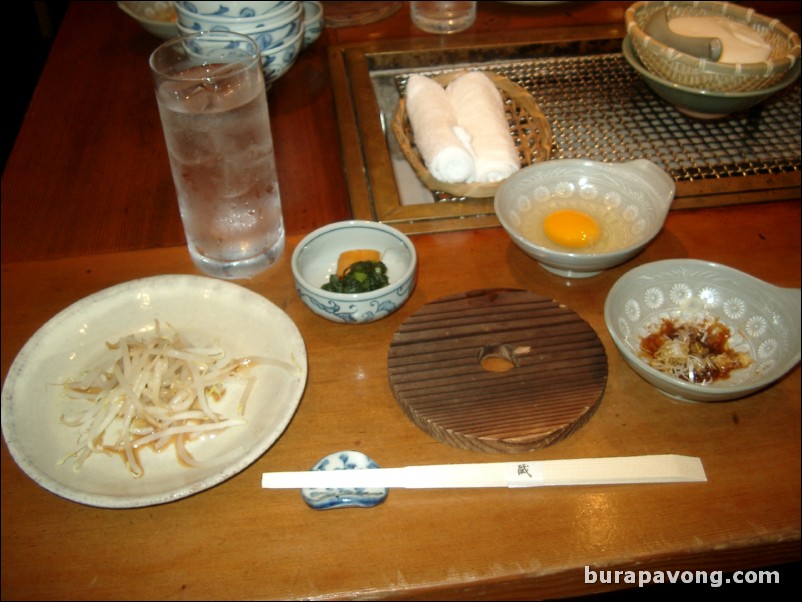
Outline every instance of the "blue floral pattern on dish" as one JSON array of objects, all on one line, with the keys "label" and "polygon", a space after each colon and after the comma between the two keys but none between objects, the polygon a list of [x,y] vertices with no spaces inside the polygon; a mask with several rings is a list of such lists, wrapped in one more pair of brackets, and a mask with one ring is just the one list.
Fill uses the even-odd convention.
[{"label": "blue floral pattern on dish", "polygon": [[268,5],[268,10],[259,13],[255,8],[248,6],[242,6],[238,12],[233,12],[230,7],[221,4],[209,7],[202,10],[191,1],[182,1],[177,3],[186,11],[206,16],[218,16],[228,18],[251,18],[271,11],[275,11],[285,6],[289,1],[284,0],[279,2],[275,2]]},{"label": "blue floral pattern on dish", "polygon": [[[406,235],[389,225],[361,220],[351,220],[332,223],[317,229],[303,238],[293,251],[291,264],[296,292],[305,305],[315,314],[333,322],[344,324],[357,324],[373,322],[397,311],[409,298],[415,286],[417,263],[417,256],[414,245]],[[373,291],[351,294],[326,291],[322,287],[336,271],[339,256],[347,249],[376,249],[386,266],[389,284]]]},{"label": "blue floral pattern on dish", "polygon": [[[301,495],[307,505],[316,510],[322,510],[351,507],[372,507],[382,503],[387,497],[389,492],[387,488],[360,488],[329,489],[305,488],[301,489]],[[327,456],[314,465],[311,470],[339,470],[370,469],[379,468],[378,464],[368,456],[358,451],[340,451]]]},{"label": "blue floral pattern on dish", "polygon": [[364,302],[353,304],[346,301],[340,303],[333,300],[328,300],[321,302],[320,298],[307,292],[301,286],[296,286],[297,293],[308,305],[312,305],[320,311],[330,315],[330,319],[347,323],[370,322],[380,319],[394,312],[406,299],[414,282],[414,279],[398,287],[393,291],[383,294],[382,298],[368,301],[369,309],[365,309]]}]

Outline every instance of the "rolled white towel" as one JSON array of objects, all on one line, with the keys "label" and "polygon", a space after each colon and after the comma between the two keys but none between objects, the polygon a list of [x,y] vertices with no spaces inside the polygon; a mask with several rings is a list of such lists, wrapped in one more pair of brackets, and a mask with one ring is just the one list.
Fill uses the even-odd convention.
[{"label": "rolled white towel", "polygon": [[457,122],[469,134],[475,162],[474,182],[495,182],[505,179],[520,168],[520,159],[506,119],[504,103],[500,93],[490,78],[480,71],[471,71],[454,79],[445,89],[456,114]]},{"label": "rolled white towel", "polygon": [[421,75],[411,75],[408,80],[406,88],[406,109],[417,147],[431,175],[439,181],[447,183],[467,182],[472,180],[475,172],[474,159],[470,149],[467,134],[460,128],[454,110],[444,88],[433,80]]}]

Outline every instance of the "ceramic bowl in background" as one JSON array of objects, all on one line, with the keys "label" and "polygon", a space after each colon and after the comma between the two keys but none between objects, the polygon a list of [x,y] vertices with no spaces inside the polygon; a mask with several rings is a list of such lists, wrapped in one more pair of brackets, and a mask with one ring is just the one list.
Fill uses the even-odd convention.
[{"label": "ceramic bowl in background", "polygon": [[288,72],[295,62],[302,48],[304,31],[302,30],[296,32],[292,38],[284,41],[282,44],[261,52],[262,62],[266,85],[270,88],[270,85]]},{"label": "ceramic bowl in background", "polygon": [[[781,288],[724,265],[693,259],[671,259],[644,264],[628,272],[615,283],[609,292],[604,305],[605,323],[618,350],[635,372],[666,395],[684,401],[712,402],[733,400],[749,395],[769,386],[788,372],[800,361],[800,289]],[[734,351],[748,353],[752,361],[747,367],[732,370],[728,377],[707,383],[692,382],[654,368],[641,355],[641,340],[661,324],[663,319],[698,322],[706,318],[716,319],[730,331],[729,347]]]},{"label": "ceramic bowl in background", "polygon": [[650,89],[681,112],[692,117],[702,119],[719,119],[731,114],[743,111],[757,105],[792,84],[800,75],[800,62],[796,63],[777,83],[772,86],[755,90],[738,92],[718,92],[687,87],[664,79],[645,68],[634,51],[630,37],[625,36],[622,46],[622,53],[627,62],[634,68]]},{"label": "ceramic bowl in background", "polygon": [[[303,38],[303,31],[298,31],[292,38],[272,48],[259,52],[266,86],[269,87],[292,67],[301,49]],[[190,50],[200,55],[214,56],[221,50],[229,46],[228,42],[206,41],[202,43],[195,41],[190,44]],[[183,34],[189,35],[198,32],[179,27],[179,31]]]},{"label": "ceramic bowl in background", "polygon": [[284,6],[292,3],[286,0],[248,0],[236,1],[214,0],[179,0],[174,3],[176,8],[201,15],[230,18],[249,18],[262,15],[269,12],[279,10]]},{"label": "ceramic bowl in background", "polygon": [[246,33],[259,30],[274,28],[292,21],[298,21],[299,25],[302,21],[303,8],[301,2],[292,2],[277,9],[258,16],[246,18],[231,18],[214,15],[202,15],[182,9],[180,5],[176,6],[178,24],[186,28],[198,31],[203,30],[213,30],[218,29]]},{"label": "ceramic bowl in background", "polygon": [[324,28],[324,13],[322,4],[317,1],[303,1],[304,17],[303,16],[304,38],[302,48],[306,48],[313,44],[318,39],[322,33]]},{"label": "ceramic bowl in background", "polygon": [[138,22],[143,29],[162,39],[169,39],[179,35],[176,19],[176,11],[172,2],[164,1],[117,1],[119,8]]},{"label": "ceramic bowl in background", "polygon": [[237,31],[253,38],[257,43],[261,52],[282,46],[286,44],[290,46],[298,34],[303,35],[303,22],[302,20],[303,14],[300,8],[294,14],[262,28],[256,29],[240,28]]},{"label": "ceramic bowl in background", "polygon": [[[207,29],[213,31],[230,31],[247,35],[255,40],[261,52],[292,42],[298,34],[302,32],[302,14],[300,10],[291,18],[284,19],[257,29],[252,29],[245,27],[223,25]],[[183,34],[196,33],[202,29],[188,27],[179,22],[178,29]]]},{"label": "ceramic bowl in background", "polygon": [[179,32],[184,36],[183,43],[188,53],[209,62],[221,61],[226,62],[233,56],[237,62],[241,61],[244,54],[250,55],[253,50],[253,40],[244,35],[233,32],[207,32],[202,36],[197,35],[202,32],[186,30],[179,25]]},{"label": "ceramic bowl in background", "polygon": [[[615,163],[576,159],[558,159],[534,164],[515,173],[502,183],[495,195],[494,204],[496,215],[513,242],[548,271],[569,278],[590,277],[630,259],[642,250],[661,230],[676,190],[675,182],[666,172],[650,161],[644,159]],[[599,241],[586,247],[571,247],[558,244],[547,235],[546,219],[562,211],[588,216],[598,225]],[[570,239],[573,224],[567,223],[564,231],[550,231]]]},{"label": "ceramic bowl in background", "polygon": [[[407,301],[415,285],[417,269],[417,255],[414,245],[406,235],[391,226],[376,222],[353,220],[326,225],[307,235],[292,252],[291,265],[297,293],[304,303],[316,314],[331,321],[348,324],[367,323],[381,319],[393,313]],[[351,294],[330,292],[321,288],[336,271],[338,260],[341,253],[357,249],[372,249],[378,251],[387,268],[389,285],[371,292]]]},{"label": "ceramic bowl in background", "polygon": [[231,31],[247,35],[255,40],[260,50],[261,57],[266,86],[270,87],[272,83],[284,75],[291,68],[303,46],[305,40],[304,23],[305,8],[303,2],[297,1],[267,2],[179,2],[175,3],[178,16],[178,31],[184,35],[202,30],[211,31],[220,30]]}]

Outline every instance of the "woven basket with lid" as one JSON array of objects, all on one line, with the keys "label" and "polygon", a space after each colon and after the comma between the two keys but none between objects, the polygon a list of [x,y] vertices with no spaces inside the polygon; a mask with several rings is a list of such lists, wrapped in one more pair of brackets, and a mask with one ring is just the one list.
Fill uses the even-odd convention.
[{"label": "woven basket with lid", "polygon": [[[800,37],[776,19],[764,16],[750,9],[727,2],[665,1],[641,1],[633,4],[625,11],[625,24],[634,49],[641,61],[648,70],[665,79],[678,84],[697,89],[724,92],[738,92],[762,89],[778,83],[800,58]],[[753,63],[720,63],[686,54],[661,43],[644,32],[652,14],[666,8],[669,17],[683,17],[722,16],[750,27],[772,46],[772,51],[768,61]]]}]

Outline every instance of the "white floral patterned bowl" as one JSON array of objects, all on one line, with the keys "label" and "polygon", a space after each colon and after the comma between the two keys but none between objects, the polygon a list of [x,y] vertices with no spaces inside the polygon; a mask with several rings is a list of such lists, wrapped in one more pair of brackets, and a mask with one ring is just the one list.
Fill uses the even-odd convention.
[{"label": "white floral patterned bowl", "polygon": [[[502,183],[495,195],[494,206],[497,217],[514,243],[547,270],[558,275],[573,278],[590,277],[630,259],[640,252],[661,230],[676,190],[675,182],[666,172],[650,161],[644,159],[615,163],[577,159],[558,159],[534,164],[515,173]],[[569,248],[555,243],[547,234],[544,225],[549,216],[561,210],[567,210],[587,215],[598,224],[600,235],[596,243],[582,248]]]},{"label": "white floral patterned bowl", "polygon": [[[369,323],[383,318],[393,313],[407,301],[415,285],[417,270],[417,255],[414,245],[408,237],[397,229],[381,223],[362,220],[349,220],[330,224],[317,229],[302,239],[292,253],[291,264],[297,293],[304,303],[316,314],[331,321],[348,324]],[[361,293],[341,293],[326,291],[322,287],[336,271],[340,253],[358,249],[370,249],[378,251],[387,268],[388,285],[374,291]]]},{"label": "white floral patterned bowl", "polygon": [[[606,325],[618,350],[635,372],[666,395],[684,401],[712,402],[733,400],[749,395],[769,386],[793,368],[800,360],[801,321],[800,314],[800,289],[780,288],[725,265],[692,259],[672,259],[645,264],[629,271],[614,284],[605,300],[604,313]],[[641,352],[641,341],[665,320],[697,323],[706,318],[717,320],[731,332],[726,345],[735,352],[747,353],[751,361],[748,366],[732,370],[727,377],[707,382],[693,382],[651,366]]]}]

